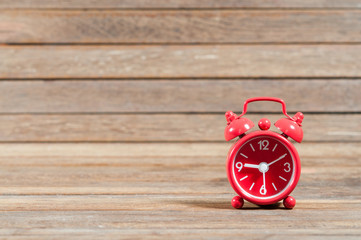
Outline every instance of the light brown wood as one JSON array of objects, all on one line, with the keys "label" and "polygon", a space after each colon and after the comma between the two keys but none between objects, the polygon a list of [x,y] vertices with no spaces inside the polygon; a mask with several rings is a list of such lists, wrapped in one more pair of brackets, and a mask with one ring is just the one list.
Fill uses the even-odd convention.
[{"label": "light brown wood", "polygon": [[[359,210],[351,211],[342,209],[346,216],[342,216],[338,210],[323,210],[316,217],[313,209],[303,209],[299,211],[295,210],[289,213],[289,211],[275,210],[276,215],[269,215],[270,210],[250,210],[242,212],[226,209],[214,209],[209,206],[207,214],[197,212],[167,211],[158,210],[151,213],[142,211],[131,213],[124,211],[105,211],[42,212],[13,212],[1,217],[6,223],[7,230],[2,230],[3,234],[13,234],[20,238],[37,236],[43,238],[58,236],[68,236],[72,239],[84,238],[89,239],[112,238],[140,238],[150,239],[169,238],[184,239],[184,235],[192,239],[196,239],[200,236],[205,236],[210,238],[219,237],[219,238],[240,236],[250,239],[257,239],[264,238],[270,235],[276,235],[278,239],[297,239],[301,236],[307,239],[320,239],[325,238],[336,239],[341,236],[346,235],[348,239],[358,239],[360,234],[358,217]],[[227,214],[218,215],[220,211],[227,212]],[[325,216],[332,217],[333,221],[329,221]],[[48,228],[44,229],[44,223],[49,224]],[[264,227],[271,223],[272,228]],[[239,229],[240,223],[245,229]],[[178,219],[183,219],[181,225]]]},{"label": "light brown wood", "polygon": [[[161,209],[164,211],[192,211],[203,214],[212,208],[221,208],[233,210],[227,199],[233,196],[230,194],[210,194],[200,197],[190,195],[182,196],[176,195],[168,196],[160,194],[152,194],[150,195],[137,196],[131,195],[110,195],[78,196],[4,196],[0,197],[0,202],[1,206],[6,206],[6,211],[21,211],[25,212],[34,211],[133,211],[135,208],[139,211],[151,211],[155,209]],[[302,199],[297,202],[297,210],[307,210],[320,209],[328,211],[333,211],[341,208],[346,211],[355,210],[361,213],[360,201],[350,200],[318,200]],[[245,208],[257,209],[257,206],[247,202]],[[148,201],[143,201],[145,197]],[[206,199],[212,199],[207,202]]]},{"label": "light brown wood", "polygon": [[[1,176],[3,180],[0,190],[6,200],[8,194],[27,195],[77,195],[98,194],[102,195],[107,194],[119,195],[130,194],[161,194],[168,198],[168,194],[180,196],[188,195],[200,198],[199,194],[223,196],[228,199],[233,192],[227,182],[224,167],[226,156],[231,143],[153,144],[4,144],[0,145],[0,162],[2,166]],[[352,192],[352,196],[360,196],[361,192],[357,186],[360,170],[361,152],[360,143],[345,144],[341,143],[318,144],[310,143],[297,145],[302,162],[302,176],[299,187],[295,190],[294,194],[303,200],[321,202],[330,203],[336,200],[348,202],[353,200],[346,197],[347,193]],[[320,195],[318,186],[322,186],[323,191],[326,195]],[[40,204],[47,208],[51,208],[50,204]],[[69,206],[71,211],[73,206]]]},{"label": "light brown wood", "polygon": [[[43,166],[39,167],[33,166],[24,168],[14,167],[3,167],[1,175],[4,180],[0,189],[3,195],[13,194],[26,195],[66,195],[111,194],[117,195],[132,194],[170,194],[174,195],[191,194],[234,194],[227,180],[225,169],[225,158],[228,152],[224,152],[224,157],[218,159],[217,164],[206,164],[207,158],[193,159],[194,165],[181,164],[182,159],[173,159],[173,164],[166,166],[148,164],[142,165],[143,161],[132,159],[139,164],[115,166],[61,166],[49,167]],[[331,167],[313,166],[302,168],[302,178],[293,194],[301,199],[317,199],[342,200],[351,193],[353,198],[360,199],[361,192],[358,188],[359,175],[361,171],[360,167]],[[321,185],[323,195],[319,195]]]},{"label": "light brown wood", "polygon": [[354,42],[359,43],[361,38],[361,12],[341,10],[333,11],[314,11],[296,10],[284,11],[280,10],[264,11],[253,10],[249,11],[237,10],[211,11],[88,11],[24,11],[0,11],[0,31],[4,32],[0,36],[0,42],[7,43],[285,43]]},{"label": "light brown wood", "polygon": [[[13,186],[13,188],[20,187],[26,188],[31,187],[59,187],[58,191],[65,191],[69,188],[82,187],[103,187],[118,188],[118,194],[133,194],[135,189],[131,190],[131,186],[143,187],[145,191],[152,191],[148,187],[157,184],[169,187],[165,190],[174,193],[176,189],[175,184],[182,182],[182,188],[189,187],[194,184],[193,190],[198,189],[204,192],[211,191],[212,185],[216,193],[227,193],[226,176],[224,162],[227,152],[224,152],[224,158],[218,160],[218,164],[205,164],[209,161],[205,158],[197,160],[193,159],[194,164],[181,164],[182,159],[172,158],[174,163],[167,166],[152,165],[138,159],[132,159],[138,164],[122,164],[110,166],[54,166],[32,166],[22,170],[17,167],[2,167],[2,177],[7,180],[3,182],[1,188]],[[332,198],[342,197],[345,190],[351,191],[357,184],[352,182],[357,180],[357,176],[360,172],[360,168],[356,167],[319,167],[305,167],[303,170],[303,178],[302,183],[304,187],[304,196],[312,191],[315,195],[314,189],[310,189],[314,180],[311,177],[317,170],[318,184],[333,183],[343,180],[348,181],[349,185],[343,187],[342,192],[332,186],[325,186],[324,190],[329,193],[333,193]],[[352,196],[361,196],[361,192],[355,191]],[[209,181],[207,185],[197,186],[197,183],[201,183]],[[330,175],[329,171],[333,171],[334,176]],[[143,192],[143,194],[149,194],[152,192]],[[125,187],[127,182],[129,182],[129,186]],[[97,179],[96,183],[93,179]],[[170,189],[172,185],[174,189]]]},{"label": "light brown wood", "polygon": [[[248,211],[242,214],[236,213],[227,217],[229,219],[222,219],[219,217],[213,217],[209,220],[210,224],[206,225],[208,222],[203,219],[204,215],[197,216],[194,212],[187,215],[178,212],[174,213],[171,211],[165,213],[174,217],[168,217],[158,211],[149,216],[138,215],[130,217],[122,212],[96,212],[92,211],[78,212],[67,212],[63,213],[55,212],[48,213],[44,212],[25,213],[21,212],[8,214],[12,217],[9,222],[14,223],[14,226],[19,226],[19,219],[27,219],[23,222],[30,228],[18,227],[20,228],[12,227],[7,223],[8,228],[0,231],[4,237],[9,236],[15,239],[49,238],[60,239],[65,237],[68,239],[102,239],[115,238],[170,239],[184,239],[185,234],[188,239],[197,239],[201,236],[207,238],[228,238],[243,237],[252,240],[262,239],[271,236],[277,236],[277,239],[286,240],[292,239],[293,240],[299,239],[300,235],[303,239],[321,240],[325,238],[332,239],[337,239],[344,236],[351,240],[359,240],[360,231],[356,228],[349,227],[356,221],[349,218],[344,222],[341,220],[329,223],[324,219],[317,219],[314,223],[306,218],[315,213],[311,210],[305,212],[302,217],[303,223],[294,222],[295,225],[290,225],[290,218],[286,222],[284,219],[287,215],[287,210],[282,217],[281,221],[275,218],[266,218],[261,214],[267,214],[267,211],[262,211],[258,210],[256,219],[252,214],[255,211]],[[261,227],[255,227],[260,224],[267,224],[270,221],[280,223],[272,228]],[[320,214],[326,216],[334,216],[336,213],[337,219],[342,218],[336,211],[327,211]],[[179,224],[175,226],[179,219],[184,219],[181,223],[186,225],[180,229]],[[172,227],[164,228],[164,224],[169,223],[173,223]],[[48,229],[43,227],[44,222],[51,224]],[[229,228],[219,228],[220,223],[229,226]],[[247,229],[239,228],[244,221]],[[196,220],[204,224],[200,226],[195,225]],[[231,223],[238,223],[233,225],[229,225],[230,218],[235,220]],[[257,220],[249,222],[244,220],[246,218]],[[142,218],[141,222],[134,220],[137,217]],[[291,226],[297,226],[297,229],[290,229]],[[127,222],[130,218],[134,222]],[[358,210],[354,212],[358,215]],[[324,229],[326,224],[328,228]],[[344,212],[348,214],[351,212]]]},{"label": "light brown wood", "polygon": [[[25,168],[31,166],[35,166],[39,167],[44,166],[50,167],[85,166],[137,166],[138,162],[135,159],[148,166],[168,166],[180,164],[185,165],[193,165],[197,166],[210,164],[212,166],[221,162],[223,164],[227,153],[232,144],[231,142],[213,143],[204,143],[79,143],[75,144],[71,143],[12,143],[0,144],[0,166]],[[306,143],[308,142],[295,145],[302,159],[307,159],[302,162],[302,166],[313,167],[319,167],[328,164],[335,167],[356,167],[360,165],[361,161],[361,143],[357,142],[351,143],[338,142],[328,143]],[[208,161],[201,163],[193,161],[199,157],[203,159],[209,159]],[[172,159],[175,158],[177,162]]]},{"label": "light brown wood", "polygon": [[0,57],[7,60],[0,65],[0,78],[132,78],[183,78],[202,77],[206,78],[225,77],[348,77],[361,77],[361,45],[267,45],[263,46],[255,45],[244,46],[230,45],[223,46],[4,46],[0,47]]},{"label": "light brown wood", "polygon": [[[0,193],[0,238],[9,239],[226,239],[359,239],[361,235],[361,94],[361,10],[359,0],[279,0],[233,0],[229,1],[211,0],[128,0],[86,1],[2,0],[0,4]],[[282,204],[264,208],[246,202],[243,210],[236,211],[229,202],[235,194],[227,180],[225,168],[226,155],[233,142],[225,142],[223,138],[225,124],[224,111],[231,110],[240,113],[245,98],[268,95],[283,98],[287,104],[289,113],[304,111],[304,143],[295,145],[301,157],[302,174],[298,185],[292,194],[297,200],[296,208],[286,212]],[[268,117],[273,122],[282,117],[278,104],[252,103],[247,116],[256,123],[262,117]]]},{"label": "light brown wood", "polygon": [[[288,112],[361,112],[361,80],[347,80],[343,79],[327,80],[300,79],[246,80],[209,79],[205,80],[170,80],[104,80],[100,81],[84,80],[44,81],[40,80],[24,81],[0,81],[0,90],[1,101],[0,108],[0,113],[155,113],[187,113],[191,112],[198,113],[223,113],[227,110],[238,112],[242,111],[244,101],[248,98],[256,96],[276,96],[285,100]],[[268,112],[281,113],[281,104],[263,102],[250,104],[248,112]]]},{"label": "light brown wood", "polygon": [[[98,115],[96,114],[74,115],[19,115],[0,115],[0,141],[5,142],[84,142],[107,142],[120,141],[124,142],[179,141],[192,141],[201,142],[224,141],[224,129],[226,125],[226,121],[223,114],[127,114],[123,115],[115,114]],[[304,141],[317,141],[321,142],[340,141],[361,141],[361,114],[311,114],[306,116],[303,123],[304,135]],[[273,123],[277,120],[283,117],[281,114],[273,115],[258,114],[258,115],[251,114],[247,116],[257,125],[260,118],[267,116]],[[271,130],[279,132],[273,125]],[[257,130],[257,127],[251,130]]]},{"label": "light brown wood", "polygon": [[243,210],[235,210],[230,207],[230,200],[234,194],[226,179],[224,164],[225,156],[230,143],[140,144],[87,144],[0,144],[0,163],[2,167],[0,174],[2,178],[0,202],[2,213],[0,217],[0,234],[5,237],[22,238],[45,238],[58,235],[81,238],[127,237],[134,238],[179,238],[185,234],[195,239],[200,236],[221,237],[243,236],[249,239],[265,238],[271,234],[280,239],[296,239],[300,236],[307,239],[337,238],[346,235],[350,239],[356,239],[360,236],[361,191],[359,185],[361,147],[359,143],[346,144],[342,143],[316,143],[298,145],[303,167],[300,182],[293,194],[297,200],[296,209],[286,212],[281,205],[272,209],[262,208],[246,202]]},{"label": "light brown wood", "polygon": [[2,0],[0,3],[0,9],[15,9],[19,8],[38,9],[64,9],[127,9],[131,9],[136,8],[140,9],[165,8],[177,9],[182,8],[182,9],[223,8],[293,8],[360,8],[359,0],[346,0],[342,1],[334,0],[280,0],[276,1],[268,0],[230,0],[226,1],[220,0],[155,0],[151,1],[143,0],[109,0],[105,1],[89,0],[85,1],[75,0],[64,0],[60,2],[56,0],[19,0],[15,1],[11,0]]}]

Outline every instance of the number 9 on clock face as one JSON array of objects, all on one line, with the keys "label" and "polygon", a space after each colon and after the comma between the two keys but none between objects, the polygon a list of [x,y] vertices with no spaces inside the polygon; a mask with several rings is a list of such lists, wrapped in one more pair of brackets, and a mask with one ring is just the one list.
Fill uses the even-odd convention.
[{"label": "number 9 on clock face", "polygon": [[293,188],[291,186],[299,175],[296,171],[299,167],[295,161],[295,158],[298,158],[297,152],[291,147],[287,140],[283,140],[283,137],[278,137],[271,134],[267,134],[250,137],[239,144],[239,148],[235,148],[232,159],[229,163],[229,177],[235,190],[243,197],[256,203],[263,204],[276,202],[286,196]]}]

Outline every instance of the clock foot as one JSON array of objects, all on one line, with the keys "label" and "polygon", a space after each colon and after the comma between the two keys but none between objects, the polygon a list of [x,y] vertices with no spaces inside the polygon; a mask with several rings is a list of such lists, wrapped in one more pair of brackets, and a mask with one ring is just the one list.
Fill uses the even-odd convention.
[{"label": "clock foot", "polygon": [[243,198],[239,197],[241,196],[236,196],[232,199],[231,203],[234,208],[239,209],[243,207],[244,202]]},{"label": "clock foot", "polygon": [[296,202],[295,198],[291,197],[293,196],[290,196],[286,197],[283,201],[283,205],[284,203],[285,208],[290,209],[294,208],[295,204],[296,206]]}]

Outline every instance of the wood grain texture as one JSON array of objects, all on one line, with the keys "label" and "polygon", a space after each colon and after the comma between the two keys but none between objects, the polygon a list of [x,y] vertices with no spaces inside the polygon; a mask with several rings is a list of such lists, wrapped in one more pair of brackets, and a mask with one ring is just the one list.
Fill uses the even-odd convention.
[{"label": "wood grain texture", "polygon": [[351,77],[361,77],[361,45],[284,45],[246,46],[225,45],[221,46],[4,46],[0,47],[0,57],[7,60],[0,62],[0,78],[145,78],[183,78],[202,77],[206,78],[223,77]]},{"label": "wood grain texture", "polygon": [[155,0],[151,1],[145,0],[111,0],[103,1],[89,0],[85,1],[75,0],[64,0],[60,2],[56,0],[19,0],[15,1],[9,0],[2,0],[0,3],[0,9],[15,9],[19,8],[36,9],[116,9],[132,9],[136,8],[141,9],[151,9],[156,8],[160,9],[164,8],[179,9],[179,8],[186,9],[218,8],[298,8],[360,8],[359,0],[346,0],[342,1],[334,0],[282,0],[275,1],[269,0],[231,0],[227,1],[219,0]]},{"label": "wood grain texture", "polygon": [[[148,166],[167,166],[181,164],[185,166],[212,165],[220,163],[225,163],[225,157],[232,143],[228,142],[214,143],[156,143],[79,143],[75,144],[71,143],[12,143],[0,144],[0,165],[8,167],[13,167],[17,166],[21,168],[32,166],[62,167],[87,166],[121,166],[138,165],[137,159]],[[336,167],[357,167],[361,162],[361,143],[357,142],[352,143],[335,142],[331,143],[307,143],[295,144],[299,153],[305,161],[302,160],[302,167],[319,167],[330,163],[330,166]],[[193,162],[200,157],[209,159],[209,162]],[[173,158],[179,162],[174,162]]]},{"label": "wood grain texture", "polygon": [[[326,210],[320,214],[338,219],[329,223],[324,219],[316,218],[315,222],[311,221],[314,210],[305,211],[302,217],[297,214],[290,216],[286,210],[279,219],[267,216],[267,211],[257,210],[257,217],[253,217],[254,211],[246,211],[242,214],[234,213],[226,216],[227,220],[219,216],[217,211],[213,212],[215,216],[211,216],[205,221],[205,215],[196,213],[185,213],[169,211],[164,213],[157,211],[149,215],[139,213],[135,216],[143,220],[136,222],[133,217],[129,218],[129,214],[121,211],[105,212],[90,211],[78,212],[67,212],[63,213],[55,212],[46,213],[41,211],[32,213],[22,212],[8,213],[4,217],[8,222],[23,223],[30,228],[18,227],[10,227],[0,231],[5,237],[9,235],[16,239],[51,238],[60,239],[64,236],[68,239],[103,239],[112,238],[173,239],[183,239],[186,234],[187,239],[212,238],[229,239],[237,237],[241,237],[253,240],[264,239],[280,239],[284,240],[293,239],[299,239],[300,235],[304,239],[330,239],[335,240],[346,236],[349,240],[358,240],[360,232],[357,228],[358,224],[354,224],[355,220],[350,217],[342,218],[336,211]],[[260,224],[264,225],[271,221],[280,223],[271,228],[256,226]],[[179,219],[183,219],[184,227],[180,228]],[[47,229],[43,227],[44,222],[51,225]],[[199,226],[194,223],[198,221],[204,223]],[[167,223],[173,223],[167,228],[163,225]],[[359,213],[358,211],[351,212],[352,216]],[[248,228],[239,229],[240,224]],[[247,218],[257,221],[247,222]],[[177,221],[179,226],[174,226]],[[344,214],[350,214],[349,210]],[[26,221],[20,221],[23,217]],[[305,221],[300,223],[298,219]],[[227,224],[228,228],[222,227]],[[341,224],[344,219],[345,223]]]},{"label": "wood grain texture", "polygon": [[[148,195],[160,195],[153,198],[163,198],[172,195],[183,196],[187,195],[197,198],[208,195],[223,195],[228,199],[233,192],[227,181],[224,167],[226,155],[231,144],[223,143],[147,144],[126,144],[0,144],[1,153],[0,162],[3,166],[0,175],[3,180],[0,189],[3,195],[0,202],[14,194],[21,195],[84,195],[84,199],[88,194],[107,195],[124,195],[123,200],[119,199],[125,210],[132,210],[124,203],[133,201],[133,194]],[[361,192],[359,188],[361,152],[360,143],[345,144],[341,143],[330,143],[326,144],[318,143],[307,143],[297,145],[302,162],[302,176],[299,184],[294,193],[300,200],[328,202],[338,201],[353,202],[356,196],[361,196]],[[43,210],[51,208],[51,203],[39,202],[39,206],[28,210],[39,210],[43,205]],[[84,205],[83,210],[90,210]],[[67,210],[74,210],[72,205]]]},{"label": "wood grain texture", "polygon": [[361,12],[340,10],[334,11],[312,11],[298,10],[282,11],[278,10],[266,11],[259,11],[255,10],[249,11],[236,10],[214,11],[78,11],[0,11],[0,43],[145,43],[300,43],[339,42],[361,43]]},{"label": "wood grain texture", "polygon": [[[282,0],[278,1],[262,0],[221,1],[217,0],[128,0],[86,1],[2,0],[0,4],[0,101],[0,239],[7,239],[209,239],[326,239],[359,239],[361,235],[361,79],[361,6],[359,0]],[[264,95],[281,97],[288,103],[288,112],[305,111],[303,144],[295,144],[301,158],[302,173],[298,186],[292,194],[297,200],[296,209],[286,212],[282,204],[263,209],[248,202],[240,212],[230,206],[234,192],[226,179],[225,159],[232,142],[224,142],[223,135],[225,121],[223,113],[227,110],[240,111],[245,98]],[[279,106],[258,103],[249,107],[249,117],[256,123],[262,117],[269,117],[273,122],[281,117]]]},{"label": "wood grain texture", "polygon": [[[248,98],[256,96],[276,96],[286,101],[288,112],[350,112],[361,113],[361,80],[352,80],[340,79],[336,80],[298,79],[233,80],[221,79],[191,80],[181,80],[169,79],[167,80],[83,80],[46,81],[38,80],[0,81],[0,113],[7,113],[149,113],[210,113],[223,113],[229,109],[239,113],[243,108],[243,102]],[[249,106],[248,112],[268,112],[281,113],[281,104],[263,102],[261,103],[254,103]]]},{"label": "wood grain texture", "polygon": [[[210,207],[204,206],[208,212],[200,212],[165,211],[157,210],[152,212],[142,211],[135,212],[119,211],[96,211],[46,212],[39,211],[31,212],[10,212],[2,215],[3,225],[8,227],[0,232],[6,236],[11,234],[23,239],[25,235],[28,239],[36,237],[43,238],[53,237],[57,238],[58,234],[75,239],[83,238],[88,239],[122,238],[167,239],[184,239],[185,234],[190,239],[199,239],[199,237],[222,238],[243,237],[249,239],[259,239],[263,238],[274,239],[298,239],[301,235],[302,239],[337,239],[345,235],[349,239],[358,239],[360,234],[358,217],[359,207],[353,211],[342,208],[341,211],[325,209],[317,216],[314,209],[293,210],[293,214],[283,210],[273,210],[277,215],[269,215],[270,210],[251,210],[242,212],[226,209],[216,209],[221,204],[215,204]],[[332,217],[333,221],[328,221],[325,217]],[[272,222],[271,228],[265,226]],[[240,223],[245,229],[239,229]],[[48,224],[48,228],[44,228],[44,224]],[[205,205],[201,201],[200,206]],[[222,210],[227,214],[221,214]],[[178,222],[182,219],[181,224]],[[345,215],[341,215],[342,211]],[[261,229],[258,225],[262,225]]]},{"label": "wood grain texture", "polygon": [[[84,196],[32,196],[4,196],[0,197],[0,203],[2,206],[6,205],[6,211],[21,211],[25,212],[34,211],[61,211],[67,212],[72,211],[131,211],[135,209],[139,211],[149,211],[162,208],[163,211],[193,211],[203,214],[209,208],[216,205],[225,209],[232,210],[231,205],[224,200],[232,196],[229,194],[208,194],[203,197],[187,196],[167,196],[160,194],[153,194],[140,197],[131,195],[114,195],[108,196],[104,195]],[[298,209],[310,210],[315,209],[336,210],[341,208],[347,211],[354,209],[361,210],[360,202],[352,200],[317,200],[313,201],[305,199],[298,201],[297,206]],[[200,206],[202,204],[186,205],[190,203],[196,199],[200,201],[204,200],[204,207]],[[246,203],[245,208],[255,209],[258,207],[250,203]],[[213,199],[206,203],[205,198]],[[143,198],[148,199],[145,203]]]},{"label": "wood grain texture", "polygon": [[[193,159],[194,165],[184,165],[178,162],[183,159],[173,158],[173,165],[163,166],[143,163],[138,159],[133,159],[137,164],[105,166],[40,166],[29,166],[25,168],[13,167],[3,167],[1,174],[3,180],[0,189],[3,195],[86,195],[98,194],[103,195],[131,195],[135,194],[142,195],[162,194],[181,195],[193,195],[197,196],[213,194],[234,194],[227,180],[225,169],[225,151],[224,158],[218,158],[218,164],[203,164],[195,165],[200,161],[208,163],[208,158],[201,158],[197,161]],[[361,198],[361,192],[358,188],[361,170],[359,166],[347,167],[319,167],[303,167],[302,179],[293,193],[298,199],[307,200],[313,199],[340,200],[353,200]],[[52,203],[41,204],[50,211]],[[76,210],[73,205],[67,210]],[[81,210],[92,210],[88,207]],[[41,210],[37,208],[28,210]],[[129,205],[126,210],[131,210]],[[228,196],[230,201],[232,196]],[[4,210],[5,206],[2,204]]]},{"label": "wood grain texture", "polygon": [[[84,142],[112,142],[116,141],[127,142],[141,142],[162,141],[169,142],[185,141],[202,142],[225,141],[223,133],[226,125],[226,121],[223,114],[124,114],[113,114],[99,115],[95,114],[73,115],[51,114],[53,115],[0,115],[0,141],[5,142]],[[361,114],[311,114],[306,116],[303,123],[304,133],[304,141],[316,141],[320,142],[341,141],[361,141]],[[246,116],[257,125],[260,118],[265,117],[265,114],[253,115],[251,114]],[[267,115],[273,123],[284,116],[278,115]],[[271,130],[278,131],[273,125]],[[253,130],[259,129],[256,126]]]},{"label": "wood grain texture", "polygon": [[205,236],[222,238],[227,237],[242,236],[248,239],[266,238],[272,235],[271,239],[289,239],[296,235],[308,239],[337,238],[344,235],[351,239],[357,239],[360,234],[361,191],[359,187],[361,151],[360,143],[301,144],[297,146],[303,166],[300,182],[293,194],[298,201],[295,210],[285,211],[281,205],[268,210],[246,202],[244,211],[238,211],[231,208],[230,201],[234,194],[226,179],[224,160],[230,143],[138,144],[87,144],[0,144],[0,163],[2,167],[0,174],[2,180],[0,202],[2,213],[0,217],[0,235],[4,237],[27,238],[45,238],[58,235],[81,238],[91,238],[120,237],[168,238],[177,239],[186,234],[194,239]]}]

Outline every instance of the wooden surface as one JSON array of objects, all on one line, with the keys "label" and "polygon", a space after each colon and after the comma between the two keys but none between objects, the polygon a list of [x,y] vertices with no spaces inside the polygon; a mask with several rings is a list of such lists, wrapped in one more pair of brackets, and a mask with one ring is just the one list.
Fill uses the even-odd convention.
[{"label": "wooden surface", "polygon": [[[44,81],[40,79],[28,80],[0,81],[0,113],[101,113],[165,113],[216,113],[223,114],[227,110],[242,111],[243,100],[255,96],[266,95],[269,90],[274,95],[287,100],[287,109],[291,112],[300,111],[314,113],[340,113],[345,112],[357,114],[361,112],[361,81],[357,79],[259,79],[200,79],[196,80],[188,79],[138,79],[134,80],[124,79],[101,80],[81,79],[70,79],[50,81]],[[280,113],[281,106],[276,103],[265,103],[249,106],[249,112],[257,112]],[[324,90],[320,95],[320,90]]]},{"label": "wooden surface", "polygon": [[249,203],[245,205],[246,209],[238,211],[231,208],[229,201],[234,195],[224,172],[225,153],[230,145],[226,143],[188,143],[114,144],[7,144],[0,145],[0,159],[2,180],[0,203],[3,212],[1,216],[2,237],[10,236],[38,238],[54,237],[60,234],[69,238],[174,238],[218,238],[245,237],[250,239],[269,238],[276,236],[281,239],[302,237],[308,239],[340,238],[359,239],[361,232],[360,176],[360,143],[345,144],[341,143],[305,143],[297,146],[302,157],[302,175],[298,186],[293,194],[298,199],[297,207],[291,211],[285,210],[281,207],[273,209],[262,209]]},{"label": "wooden surface", "polygon": [[279,78],[296,77],[322,78],[329,77],[361,77],[361,45],[217,45],[157,46],[151,45],[134,46],[112,46],[6,46],[0,47],[0,56],[6,60],[0,64],[0,78],[6,79],[21,78],[155,78],[219,78],[226,77],[230,78],[249,77],[256,78],[265,77]]},{"label": "wooden surface", "polygon": [[342,1],[334,0],[280,0],[276,1],[268,0],[230,0],[228,1],[218,0],[155,0],[151,1],[147,0],[109,0],[105,1],[89,0],[85,1],[77,0],[65,0],[60,2],[56,0],[19,0],[15,1],[11,0],[2,0],[0,3],[0,7],[4,9],[151,9],[155,8],[162,9],[208,9],[241,8],[258,8],[262,9],[266,8],[312,8],[319,8],[323,9],[334,8],[346,8],[351,9],[360,8],[360,4],[358,0],[346,0]]},{"label": "wooden surface", "polygon": [[[212,0],[130,0],[88,1],[2,0],[0,7],[0,239],[221,239],[361,239],[361,225],[361,3],[357,0],[228,1]],[[243,100],[256,96],[273,96],[285,99],[289,113],[304,112],[304,142],[295,145],[301,157],[302,174],[298,185],[292,195],[298,200],[295,209],[288,211],[281,205],[264,209],[247,202],[243,210],[233,210],[229,202],[235,194],[227,180],[225,165],[227,152],[232,143],[222,140],[225,124],[224,111],[241,112]],[[263,116],[274,122],[281,117],[281,106],[275,103],[251,103],[248,116],[255,124]]]},{"label": "wooden surface", "polygon": [[[30,11],[26,10],[20,11],[0,11],[0,21],[8,24],[2,26],[4,32],[0,38],[0,42],[27,43],[169,43],[271,43],[292,42],[296,43],[339,42],[351,42],[360,43],[361,33],[361,11],[336,10],[332,11],[296,10],[289,11],[277,10],[255,10],[189,11],[184,10],[172,11],[157,10],[149,11],[114,11],[110,10],[104,11],[41,11]],[[312,28],[309,27],[312,21]]]},{"label": "wooden surface", "polygon": [[[48,114],[19,114],[9,115],[5,115],[0,115],[0,142],[92,142],[149,142],[156,141],[217,142],[224,142],[224,114]],[[304,142],[315,142],[361,141],[361,114],[335,114],[331,117],[327,114],[309,114],[303,126],[306,129],[312,129],[304,132]],[[267,116],[273,123],[284,116],[280,114],[248,114],[248,118],[257,123],[260,118]],[[271,130],[279,132],[273,125]]]}]

